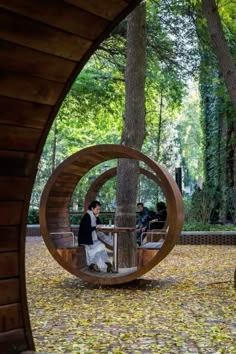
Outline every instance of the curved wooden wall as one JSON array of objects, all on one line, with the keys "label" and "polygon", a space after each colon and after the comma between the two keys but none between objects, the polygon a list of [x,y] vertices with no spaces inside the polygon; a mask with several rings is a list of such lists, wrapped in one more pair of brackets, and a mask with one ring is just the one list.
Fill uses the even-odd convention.
[{"label": "curved wooden wall", "polygon": [[0,0],[0,73],[1,77],[0,88],[0,105],[1,109],[0,122],[0,353],[5,353],[17,352],[34,348],[29,319],[27,305],[25,283],[25,238],[26,222],[30,197],[38,163],[44,143],[54,118],[65,95],[79,72],[93,53],[116,25],[138,4],[141,0],[104,0],[100,1],[90,0],[36,0],[32,1],[22,0]]},{"label": "curved wooden wall", "polygon": [[[184,219],[182,197],[178,187],[174,180],[168,171],[140,152],[127,146],[107,144],[89,147],[79,151],[68,158],[58,166],[49,179],[42,194],[40,206],[40,228],[46,244],[50,252],[60,265],[73,274],[87,281],[99,284],[116,284],[128,282],[137,278],[144,274],[160,262],[173,248],[180,234]],[[70,231],[69,211],[70,200],[76,186],[80,180],[90,169],[103,162],[120,158],[125,158],[134,159],[143,162],[152,170],[155,175],[157,180],[165,195],[167,206],[167,213],[169,217],[169,226],[164,243],[159,252],[147,263],[136,271],[128,274],[115,274],[111,277],[103,275],[99,273],[91,273],[82,271],[65,260],[58,252],[50,233],[53,232],[66,232]]]},{"label": "curved wooden wall", "polygon": [[[91,201],[95,200],[97,195],[99,191],[106,182],[111,178],[116,176],[117,172],[117,168],[115,167],[111,168],[103,173],[97,177],[91,185],[86,194],[84,202],[84,212],[88,209],[88,205],[89,205]],[[143,168],[140,168],[140,173],[149,178],[159,185],[160,180],[159,180],[158,176],[155,175],[151,172]]]},{"label": "curved wooden wall", "polygon": [[[86,212],[91,201],[95,200],[99,191],[106,182],[111,178],[117,175],[117,168],[115,167],[106,171],[96,178],[92,184],[91,185],[86,194],[84,202],[84,212]],[[144,169],[145,168],[140,168],[140,174],[142,174],[150,179],[154,182],[158,184],[161,189],[166,195],[165,189],[165,185],[160,186],[160,178],[148,170]],[[169,223],[168,220],[168,214],[167,217],[166,221],[163,228],[167,228]]]}]

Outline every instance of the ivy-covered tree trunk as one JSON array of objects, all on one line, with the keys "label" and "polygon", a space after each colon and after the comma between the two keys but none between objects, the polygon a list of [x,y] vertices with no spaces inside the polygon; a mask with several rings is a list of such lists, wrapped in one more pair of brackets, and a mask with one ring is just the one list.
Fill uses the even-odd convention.
[{"label": "ivy-covered tree trunk", "polygon": [[[204,158],[205,172],[205,181],[209,191],[208,196],[214,203],[214,211],[211,215],[211,221],[218,221],[225,222],[230,218],[234,218],[236,203],[234,203],[235,188],[234,177],[236,172],[235,158],[234,160],[235,146],[234,133],[236,126],[236,111],[235,111],[226,88],[224,84],[220,67],[216,56],[211,49],[210,37],[208,46],[205,44],[207,39],[205,35],[205,42],[199,45],[201,55],[200,76],[200,85],[202,112],[202,117],[204,140],[205,145],[204,148],[205,154]],[[207,28],[201,20],[197,29],[202,37]],[[210,8],[208,2],[208,9],[208,13]]]},{"label": "ivy-covered tree trunk", "polygon": [[210,33],[212,44],[214,48],[219,61],[220,66],[223,74],[225,83],[228,90],[229,95],[236,111],[236,67],[233,58],[231,54],[224,35],[218,10],[215,0],[202,0],[202,4],[204,13],[207,19],[209,31]]},{"label": "ivy-covered tree trunk", "polygon": [[[125,75],[126,92],[125,119],[121,144],[132,147],[140,151],[144,140],[145,128],[145,94],[144,90],[145,84],[145,3],[143,3],[128,16],[127,38],[127,63]],[[134,227],[136,223],[136,206],[137,188],[139,176],[139,162],[132,160],[120,159],[118,163],[117,176],[117,203],[115,223],[119,226]],[[126,235],[123,237],[119,237],[118,243],[119,251],[119,267],[131,267],[136,265],[136,242],[135,237]]]}]

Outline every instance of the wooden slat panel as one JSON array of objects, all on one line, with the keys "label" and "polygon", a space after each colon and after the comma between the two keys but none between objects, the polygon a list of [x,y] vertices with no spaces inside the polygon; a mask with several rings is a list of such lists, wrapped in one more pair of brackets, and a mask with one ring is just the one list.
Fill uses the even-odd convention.
[{"label": "wooden slat panel", "polygon": [[0,123],[0,149],[5,150],[16,150],[34,152],[40,140],[42,132],[38,129],[31,128],[25,127],[23,128],[14,126],[2,125]]},{"label": "wooden slat panel", "polygon": [[10,125],[16,125],[35,128],[39,128],[39,129],[43,128],[48,117],[51,111],[51,106],[22,101],[15,99],[4,97],[0,97],[0,106],[1,108],[0,123],[4,123]]},{"label": "wooden slat panel", "polygon": [[67,197],[49,197],[47,203],[47,207],[57,207],[64,208],[69,206],[69,203],[71,198],[69,197],[65,198]]},{"label": "wooden slat panel", "polygon": [[28,176],[32,173],[32,169],[34,165],[35,154],[22,152],[0,151],[0,175],[5,176]]},{"label": "wooden slat panel", "polygon": [[64,0],[68,3],[72,4],[88,11],[92,13],[107,19],[110,20],[117,16],[118,13],[127,6],[126,2],[122,0],[104,0],[100,1],[96,0]]},{"label": "wooden slat panel", "polygon": [[19,279],[7,279],[5,280],[1,280],[0,283],[0,306],[3,305],[19,302],[20,300],[20,290]]},{"label": "wooden slat panel", "polygon": [[19,227],[15,226],[11,226],[7,227],[0,227],[0,252],[12,251],[16,251],[19,247],[19,242],[20,236]]},{"label": "wooden slat panel", "polygon": [[17,225],[21,223],[22,214],[23,206],[23,202],[18,201],[10,202],[6,202],[0,201],[0,225]]},{"label": "wooden slat panel", "polygon": [[70,225],[69,221],[62,222],[61,220],[56,222],[55,224],[51,223],[49,219],[49,224],[48,222],[49,228],[53,228],[51,227],[55,228],[56,227],[58,228],[56,229],[60,231],[61,228],[63,232],[64,230],[69,228],[68,232],[69,230],[70,232]]},{"label": "wooden slat panel", "polygon": [[60,183],[64,183],[64,186],[68,181],[68,185],[69,183],[70,185],[77,181],[78,179],[78,177],[79,176],[70,174],[64,173],[59,176],[57,181]]},{"label": "wooden slat panel", "polygon": [[[1,0],[1,7],[22,15],[35,19],[50,25],[88,39],[93,40],[104,31],[108,23],[107,21],[94,15],[70,5],[58,0],[36,0],[32,1],[24,0],[19,1],[17,0]],[[88,26],[89,22],[93,26]]]},{"label": "wooden slat panel", "polygon": [[10,71],[25,73],[31,75],[54,81],[65,82],[75,67],[75,62],[59,58],[51,55],[13,44],[4,41],[0,41],[0,67],[5,70]]},{"label": "wooden slat panel", "polygon": [[55,187],[50,193],[50,197],[57,197],[59,195],[62,197],[66,197],[71,198],[71,191],[66,190],[66,191],[63,190],[59,188],[55,189]]},{"label": "wooden slat panel", "polygon": [[[4,201],[11,200],[24,200],[26,192],[28,191],[30,185],[29,184],[29,178],[23,177],[4,176],[0,176],[0,200],[6,200]],[[0,131],[0,137],[1,135],[1,129]]]},{"label": "wooden slat panel", "polygon": [[24,350],[28,349],[28,347],[26,341],[25,334],[23,329],[19,329],[10,331],[0,333],[0,342],[1,354],[14,353],[19,353]]},{"label": "wooden slat panel", "polygon": [[80,60],[91,45],[90,41],[80,38],[77,36],[68,34],[59,30],[54,29],[50,27],[22,17],[3,11],[0,12],[0,38],[10,41],[14,43],[21,44],[27,47],[39,50],[46,53],[57,55],[57,56],[74,60]]},{"label": "wooden slat panel", "polygon": [[21,307],[19,303],[15,303],[17,304],[12,304],[8,305],[0,306],[0,332],[8,331],[20,328],[22,327],[22,318]]},{"label": "wooden slat panel", "polygon": [[60,227],[57,225],[49,225],[48,228],[49,232],[63,232],[63,231],[65,232],[70,231],[70,227]]},{"label": "wooden slat panel", "polygon": [[[50,223],[55,224],[58,222],[58,216],[54,217],[56,216],[51,216],[51,213],[50,216]],[[68,217],[69,216],[63,216],[65,217],[60,217],[60,222],[64,222],[62,223],[68,222],[69,224]]]},{"label": "wooden slat panel", "polygon": [[19,275],[18,252],[8,252],[6,253],[1,253],[0,260],[0,278],[5,278],[14,277]]},{"label": "wooden slat panel", "polygon": [[64,209],[52,207],[48,208],[47,206],[46,215],[47,213],[47,218],[51,219],[50,218],[50,216],[55,217],[60,217],[58,216],[62,217],[60,216],[64,217],[67,217],[68,213],[68,210],[66,209]]},{"label": "wooden slat panel", "polygon": [[18,74],[4,71],[0,71],[0,95],[4,95],[6,96],[33,102],[51,105],[55,104],[63,88],[63,84],[57,83],[42,79],[25,75]]}]

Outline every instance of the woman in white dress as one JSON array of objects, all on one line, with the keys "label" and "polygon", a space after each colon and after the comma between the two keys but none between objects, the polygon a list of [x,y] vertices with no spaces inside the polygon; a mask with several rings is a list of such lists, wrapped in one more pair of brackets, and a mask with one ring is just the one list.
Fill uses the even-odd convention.
[{"label": "woman in white dress", "polygon": [[102,271],[113,272],[113,268],[108,256],[105,246],[102,242],[98,240],[96,228],[97,224],[96,222],[99,215],[101,206],[100,202],[94,200],[89,206],[87,211],[84,215],[81,220],[79,229],[78,240],[79,244],[85,246],[86,256],[86,261],[88,266],[90,270],[100,272],[98,271]]}]

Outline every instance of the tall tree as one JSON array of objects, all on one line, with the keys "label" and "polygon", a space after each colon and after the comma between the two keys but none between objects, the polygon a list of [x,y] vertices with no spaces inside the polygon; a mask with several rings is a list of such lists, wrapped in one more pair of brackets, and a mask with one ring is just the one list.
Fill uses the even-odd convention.
[{"label": "tall tree", "polygon": [[208,25],[209,30],[212,42],[214,48],[219,61],[220,66],[224,77],[225,82],[228,92],[236,111],[236,67],[233,58],[231,54],[222,28],[221,21],[218,10],[215,0],[202,0],[202,4],[204,13],[207,19]]},{"label": "tall tree", "polygon": [[[128,17],[127,40],[127,63],[125,75],[126,90],[125,119],[121,144],[140,150],[144,141],[145,129],[145,40],[145,4],[144,2]],[[116,224],[119,226],[135,226],[136,220],[136,215],[135,211],[136,207],[137,188],[139,175],[139,162],[132,160],[120,159],[118,163],[117,176],[117,195]],[[136,265],[135,253],[133,251],[136,247],[136,240],[132,237],[125,237],[119,239],[120,256],[119,263],[121,267],[132,266]]]}]

